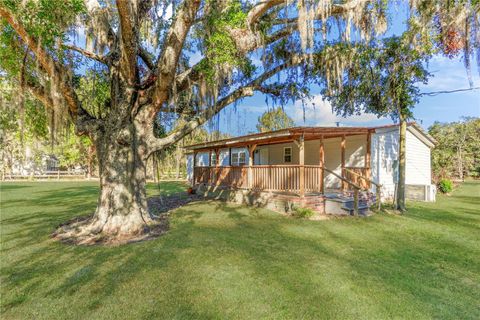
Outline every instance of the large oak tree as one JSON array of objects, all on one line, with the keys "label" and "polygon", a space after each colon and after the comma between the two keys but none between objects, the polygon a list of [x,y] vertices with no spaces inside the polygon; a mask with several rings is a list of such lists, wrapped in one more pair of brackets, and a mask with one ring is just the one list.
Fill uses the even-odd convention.
[{"label": "large oak tree", "polygon": [[[389,1],[377,0],[312,1],[308,0],[289,1],[281,0],[244,1],[237,0],[28,0],[23,1],[1,0],[0,11],[2,33],[0,49],[1,67],[11,79],[30,92],[57,116],[73,123],[78,134],[87,135],[95,142],[100,172],[100,192],[97,209],[90,219],[63,227],[57,236],[87,243],[99,237],[114,239],[129,239],[146,235],[155,222],[147,208],[145,185],[145,167],[147,159],[153,152],[167,148],[213,117],[226,107],[257,92],[282,100],[305,98],[309,93],[308,87],[320,77],[326,79],[328,83],[341,81],[344,68],[349,64],[349,56],[335,44],[366,43],[388,29]],[[416,34],[415,41],[422,45],[434,35],[452,42],[457,34],[469,34],[478,28],[478,3],[474,1],[450,1],[447,6],[435,1],[417,1],[409,1],[409,29]],[[87,72],[97,72],[108,81],[109,95],[100,111],[86,107],[78,95],[79,78]],[[170,117],[183,119],[163,136],[155,135],[154,123]],[[467,43],[470,50],[479,39]],[[190,63],[191,57],[200,57],[196,63]]]}]

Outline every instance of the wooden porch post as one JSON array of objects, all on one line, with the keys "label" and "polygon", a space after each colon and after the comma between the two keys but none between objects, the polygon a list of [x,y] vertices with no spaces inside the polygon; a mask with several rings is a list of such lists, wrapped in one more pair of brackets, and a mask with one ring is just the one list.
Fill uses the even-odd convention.
[{"label": "wooden porch post", "polygon": [[215,185],[219,185],[219,178],[220,174],[219,165],[219,159],[220,149],[216,148],[218,149],[213,150],[215,151],[215,168],[212,168],[215,174],[214,175],[214,183]]},{"label": "wooden porch post", "polygon": [[216,167],[219,167],[220,166],[219,161],[220,149],[215,149],[216,159]]},{"label": "wooden porch post", "polygon": [[320,174],[320,184],[319,188],[321,193],[324,193],[324,184],[325,186],[324,179],[324,167],[325,163],[324,146],[323,135],[321,135],[320,138],[319,157],[319,166],[321,167],[319,172]]},{"label": "wooden porch post", "polygon": [[371,131],[369,131],[367,135],[365,159],[366,177],[368,179],[370,179],[371,175],[371,163],[370,165],[371,159]]},{"label": "wooden porch post", "polygon": [[305,156],[304,151],[305,153],[304,142],[304,137],[302,136],[298,144],[299,150],[299,154],[300,174],[300,196],[303,198],[305,195],[305,171],[304,162]]},{"label": "wooden porch post", "polygon": [[193,166],[192,181],[193,179],[192,185],[195,186],[196,182],[195,172],[196,166],[196,158],[197,154],[194,150],[193,157]]},{"label": "wooden porch post", "polygon": [[212,168],[211,161],[211,155],[212,151],[213,150],[209,149],[208,156],[208,168],[207,166],[208,172],[208,184],[211,185],[213,184],[214,176],[214,172]]},{"label": "wooden porch post", "polygon": [[254,152],[257,146],[258,145],[254,144],[248,147],[249,153],[248,172],[248,189],[250,189],[250,191],[253,187],[253,171],[252,167],[254,162]]},{"label": "wooden porch post", "polygon": [[[341,142],[341,174],[342,178],[345,178],[345,154],[346,140],[346,136],[344,135],[342,135]],[[346,190],[346,186],[343,180],[342,182],[342,190]]]}]

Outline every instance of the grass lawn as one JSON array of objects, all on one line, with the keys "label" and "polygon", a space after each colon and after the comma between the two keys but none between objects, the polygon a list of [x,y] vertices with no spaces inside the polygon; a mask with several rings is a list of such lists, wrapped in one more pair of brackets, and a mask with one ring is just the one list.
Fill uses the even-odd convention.
[{"label": "grass lawn", "polygon": [[[436,203],[409,203],[410,210],[403,216],[380,214],[367,218],[351,218],[322,221],[306,221],[287,218],[267,210],[248,208],[216,202],[191,203],[171,214],[169,233],[155,240],[116,247],[75,247],[53,241],[48,237],[58,224],[76,216],[88,214],[94,211],[98,188],[94,182],[26,182],[22,183],[4,183],[1,188],[1,319],[221,319],[323,319],[379,319],[394,318],[417,319],[480,319],[480,183],[466,183],[449,197],[439,196]],[[161,186],[164,192],[183,192],[184,186],[173,183],[166,183]],[[159,191],[151,184],[148,193],[153,194]]]}]

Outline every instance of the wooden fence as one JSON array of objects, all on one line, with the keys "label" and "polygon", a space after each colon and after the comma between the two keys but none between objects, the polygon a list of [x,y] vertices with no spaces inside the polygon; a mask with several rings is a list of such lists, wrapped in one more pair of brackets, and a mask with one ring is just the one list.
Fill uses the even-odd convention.
[{"label": "wooden fence", "polygon": [[58,180],[63,179],[82,179],[86,176],[85,172],[73,171],[63,171],[59,170],[57,171],[47,171],[35,173],[32,173],[28,175],[12,174],[3,174],[2,177],[3,180],[18,180],[39,179],[54,179]]}]

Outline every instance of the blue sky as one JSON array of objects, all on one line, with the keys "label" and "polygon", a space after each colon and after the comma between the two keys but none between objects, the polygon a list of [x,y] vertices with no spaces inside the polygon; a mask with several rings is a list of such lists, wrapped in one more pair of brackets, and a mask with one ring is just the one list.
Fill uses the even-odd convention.
[{"label": "blue sky", "polygon": [[[457,121],[464,116],[480,117],[480,90],[445,94],[434,96],[423,96],[413,110],[415,119],[420,124],[426,129],[436,121],[445,122]],[[286,112],[299,126],[334,126],[338,122],[345,126],[379,125],[392,123],[391,119],[379,119],[373,115],[367,114],[346,118],[336,116],[331,112],[331,107],[327,101],[323,101],[321,96],[317,92],[312,101],[305,105],[305,122],[301,102],[291,103],[283,107]],[[259,116],[268,109],[264,95],[257,93],[254,97],[245,99],[236,106],[228,106],[220,115],[219,130],[235,135],[241,135],[256,131],[255,125]],[[433,57],[429,64],[429,70],[433,75],[428,84],[421,87],[421,92],[430,92],[469,88],[469,83],[466,70],[463,63],[459,58],[449,59],[440,55]],[[475,87],[480,86],[480,79],[476,65],[472,63],[472,74]]]},{"label": "blue sky", "polygon": [[[436,121],[447,122],[458,121],[463,116],[480,117],[480,90],[443,94],[435,96],[423,96],[413,110],[414,118],[423,128],[427,129]],[[318,90],[311,101],[305,105],[305,116],[300,102],[292,103],[283,106],[285,111],[295,122],[299,126],[335,126],[337,121],[344,126],[361,126],[380,125],[393,123],[392,119],[386,118],[378,119],[375,115],[367,114],[346,118],[339,117],[333,114],[329,103],[323,100]],[[265,103],[265,96],[257,92],[255,96],[245,99],[236,106],[229,106],[220,114],[219,123],[219,129],[232,135],[240,135],[255,132],[259,116],[270,107]],[[429,62],[428,69],[432,76],[427,84],[420,87],[422,92],[432,92],[470,88],[467,72],[461,57],[450,59],[442,55],[436,55]],[[389,7],[390,14],[389,29],[385,36],[399,35],[404,31],[408,13],[407,2],[396,2]],[[473,87],[480,87],[479,69],[477,67],[477,61],[471,61],[472,69]]]},{"label": "blue sky", "polygon": [[[480,90],[445,94],[435,96],[423,96],[413,111],[415,120],[426,129],[436,121],[445,122],[457,121],[464,116],[480,117]],[[363,126],[380,125],[392,123],[391,119],[386,118],[378,119],[375,115],[367,114],[346,118],[336,116],[332,113],[330,104],[323,100],[319,92],[312,89],[314,95],[311,101],[305,104],[305,115],[300,101],[283,106],[285,111],[295,122],[299,126],[335,126],[337,121],[343,126]],[[247,98],[236,104],[226,107],[218,116],[218,124],[220,131],[236,136],[256,132],[256,126],[258,117],[273,106],[266,103],[265,96],[257,92],[253,97]],[[449,59],[441,55],[433,56],[429,64],[428,69],[433,76],[429,81],[428,85],[421,86],[421,92],[429,92],[469,88],[467,73],[461,58]],[[389,8],[390,16],[394,18],[389,21],[389,32],[384,36],[399,35],[404,29],[407,16],[407,2],[396,2]],[[477,61],[472,61],[472,72],[474,87],[480,86],[480,79]],[[191,56],[190,62],[195,63],[202,58],[198,53]],[[80,43],[86,42],[84,36],[80,36],[76,41]]]}]

